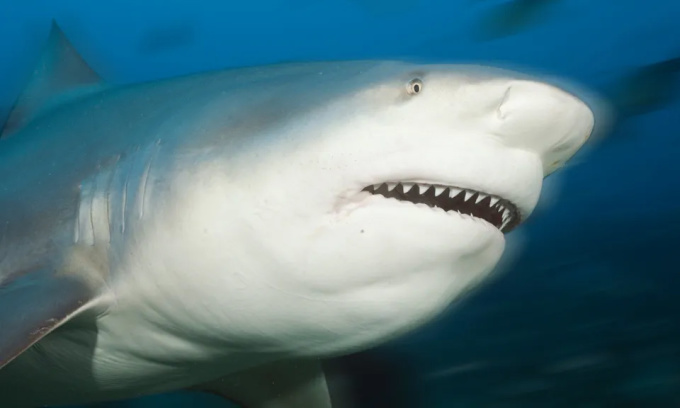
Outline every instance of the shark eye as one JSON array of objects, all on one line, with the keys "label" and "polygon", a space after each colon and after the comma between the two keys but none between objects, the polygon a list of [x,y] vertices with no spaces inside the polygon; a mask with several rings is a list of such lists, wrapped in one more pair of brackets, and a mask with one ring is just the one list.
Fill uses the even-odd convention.
[{"label": "shark eye", "polygon": [[413,95],[417,94],[421,92],[423,88],[423,84],[421,80],[419,78],[415,78],[410,81],[409,82],[407,88],[408,93]]}]

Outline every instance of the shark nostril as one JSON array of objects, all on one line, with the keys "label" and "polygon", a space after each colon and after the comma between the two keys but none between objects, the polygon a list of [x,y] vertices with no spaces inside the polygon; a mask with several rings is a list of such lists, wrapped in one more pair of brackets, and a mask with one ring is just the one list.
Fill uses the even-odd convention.
[{"label": "shark nostril", "polygon": [[512,89],[512,85],[510,85],[505,91],[496,111],[498,118],[502,120],[506,119],[508,112],[504,109],[503,109],[505,105],[509,98],[511,89]]},{"label": "shark nostril", "polygon": [[[546,168],[555,166],[560,167],[574,153],[587,137],[591,114],[589,109],[577,98],[554,86],[534,81],[515,80],[502,84],[494,95],[495,111],[490,111],[494,121],[489,125],[493,133],[509,146],[526,149],[537,153],[541,156]],[[559,163],[552,162],[559,159]]]}]

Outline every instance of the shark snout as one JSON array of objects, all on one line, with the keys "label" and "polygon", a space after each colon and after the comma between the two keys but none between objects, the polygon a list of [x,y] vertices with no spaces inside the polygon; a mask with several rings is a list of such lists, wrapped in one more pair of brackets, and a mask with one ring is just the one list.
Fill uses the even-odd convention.
[{"label": "shark snout", "polygon": [[510,146],[524,149],[538,153],[542,160],[545,176],[560,167],[575,154],[591,135],[594,125],[594,115],[591,109],[579,98],[556,87],[543,83],[524,80],[508,82],[497,109],[498,127],[495,132]]}]

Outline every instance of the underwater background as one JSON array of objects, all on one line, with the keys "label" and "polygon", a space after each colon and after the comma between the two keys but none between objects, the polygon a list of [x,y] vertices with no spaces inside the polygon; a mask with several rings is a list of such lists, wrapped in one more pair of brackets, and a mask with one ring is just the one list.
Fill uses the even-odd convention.
[{"label": "underwater background", "polygon": [[[397,58],[487,64],[560,77],[591,88],[610,101],[615,113],[607,133],[577,155],[568,167],[546,180],[544,197],[532,218],[508,237],[511,249],[494,279],[430,325],[381,348],[328,362],[329,383],[339,408],[548,407],[680,407],[680,61],[680,0],[254,0],[230,1],[168,0],[68,1],[0,0],[0,115],[7,112],[23,86],[55,20],[91,66],[107,80],[118,84],[144,81],[221,68],[291,61]],[[180,392],[128,401],[95,405],[100,408],[230,407],[217,396]]]}]

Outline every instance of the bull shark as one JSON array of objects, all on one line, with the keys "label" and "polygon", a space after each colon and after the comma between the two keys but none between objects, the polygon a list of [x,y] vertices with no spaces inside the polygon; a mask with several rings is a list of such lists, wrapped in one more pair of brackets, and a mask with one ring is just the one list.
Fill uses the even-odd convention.
[{"label": "bull shark", "polygon": [[36,70],[10,114],[0,141],[0,405],[4,408],[89,403],[185,389],[211,392],[249,408],[328,408],[332,405],[321,361],[374,347],[424,325],[488,277],[503,254],[506,234],[527,218],[537,203],[544,177],[561,167],[587,140],[595,127],[595,109],[570,91],[516,72],[483,66],[395,61],[357,61],[292,63],[222,70],[145,83],[114,86],[99,79],[55,24]]}]

